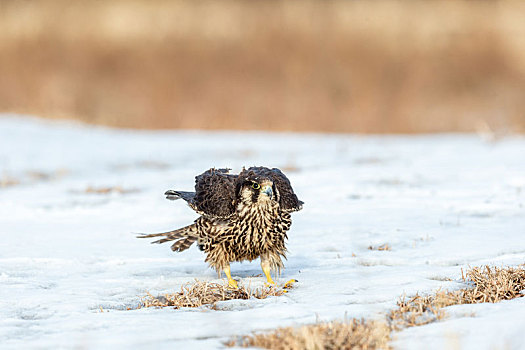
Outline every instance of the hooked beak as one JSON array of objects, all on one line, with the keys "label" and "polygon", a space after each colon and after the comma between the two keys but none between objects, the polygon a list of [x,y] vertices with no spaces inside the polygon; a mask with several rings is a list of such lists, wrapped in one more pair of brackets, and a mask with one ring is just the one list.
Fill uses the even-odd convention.
[{"label": "hooked beak", "polygon": [[268,185],[261,187],[261,192],[266,194],[271,200],[273,196],[273,193],[272,186]]}]

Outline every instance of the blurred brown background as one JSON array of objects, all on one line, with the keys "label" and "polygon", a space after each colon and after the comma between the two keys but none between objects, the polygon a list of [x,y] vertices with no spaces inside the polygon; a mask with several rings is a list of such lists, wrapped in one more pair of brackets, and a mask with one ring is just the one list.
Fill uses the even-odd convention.
[{"label": "blurred brown background", "polygon": [[87,122],[120,127],[149,128],[257,129],[274,130],[390,133],[461,131],[525,132],[525,3],[508,1],[283,1],[58,1],[0,1],[0,112],[26,113],[53,118],[72,118]]}]

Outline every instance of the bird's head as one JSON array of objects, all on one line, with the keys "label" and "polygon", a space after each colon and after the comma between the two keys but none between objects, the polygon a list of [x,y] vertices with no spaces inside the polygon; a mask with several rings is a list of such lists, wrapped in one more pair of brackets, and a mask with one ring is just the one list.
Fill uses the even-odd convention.
[{"label": "bird's head", "polygon": [[243,204],[247,205],[260,204],[260,205],[269,204],[272,202],[277,203],[277,198],[278,194],[274,184],[269,178],[256,176],[254,174],[250,174],[239,181],[237,190],[238,198]]}]

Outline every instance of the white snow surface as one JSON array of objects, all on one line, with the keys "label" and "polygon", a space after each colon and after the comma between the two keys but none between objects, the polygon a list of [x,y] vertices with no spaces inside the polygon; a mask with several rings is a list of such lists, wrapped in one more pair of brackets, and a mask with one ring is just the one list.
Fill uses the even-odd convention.
[{"label": "white snow surface", "polygon": [[[0,178],[18,179],[21,184],[0,188],[0,348],[5,349],[37,348],[138,349],[220,349],[230,337],[285,326],[356,317],[380,319],[393,307],[400,296],[466,287],[461,278],[461,269],[481,265],[512,266],[525,263],[525,137],[513,136],[490,144],[475,135],[455,134],[412,136],[376,136],[247,132],[153,131],[122,130],[4,115],[0,119]],[[203,253],[195,247],[181,253],[172,253],[169,244],[155,245],[135,237],[137,232],[163,232],[189,224],[198,216],[182,201],[167,201],[163,194],[166,189],[192,190],[195,176],[212,167],[228,167],[236,171],[254,165],[283,168],[305,208],[292,215],[293,223],[288,242],[289,254],[279,284],[295,277],[299,282],[286,296],[218,303],[221,310],[135,308],[146,293],[158,294],[178,291],[182,285],[195,279],[225,283],[205,262]],[[525,297],[496,304],[461,305],[447,308],[448,317],[443,321],[393,334],[396,349],[525,349]],[[258,261],[232,264],[232,273],[242,284],[254,287],[264,285]],[[86,193],[88,187],[118,186],[135,192],[102,194]],[[368,250],[368,246],[390,245],[391,251]],[[33,173],[51,174],[48,178]]]}]

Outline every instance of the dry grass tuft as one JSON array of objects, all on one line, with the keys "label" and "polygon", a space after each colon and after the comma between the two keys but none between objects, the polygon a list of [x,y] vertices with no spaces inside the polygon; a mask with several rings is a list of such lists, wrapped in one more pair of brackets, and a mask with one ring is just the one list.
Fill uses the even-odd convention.
[{"label": "dry grass tuft", "polygon": [[62,178],[68,175],[70,172],[69,170],[62,168],[60,168],[53,171],[49,172],[34,170],[27,171],[25,174],[28,179],[32,182],[51,181],[57,180]]},{"label": "dry grass tuft", "polygon": [[111,187],[94,187],[90,186],[85,189],[84,193],[95,194],[106,194],[115,193],[124,194],[136,192],[139,190],[135,189],[125,189],[119,186]]},{"label": "dry grass tuft", "polygon": [[342,322],[325,322],[299,327],[290,327],[278,328],[270,333],[260,334],[255,334],[232,340],[226,344],[227,346],[258,347],[268,349],[285,349],[289,350],[302,349],[389,349],[388,343],[390,339],[390,329],[387,324],[383,322],[351,319],[353,320]]},{"label": "dry grass tuft", "polygon": [[502,268],[485,266],[483,267],[474,267],[467,271],[467,279],[474,284],[474,288],[465,289],[459,291],[461,300],[463,304],[468,304],[489,302],[493,303],[525,296],[520,292],[525,290],[525,264],[515,268],[513,267]]},{"label": "dry grass tuft", "polygon": [[2,175],[4,176],[0,177],[0,188],[2,188],[14,186],[20,184],[20,181],[16,179],[6,175]]},{"label": "dry grass tuft", "polygon": [[237,289],[233,289],[218,283],[204,282],[196,280],[195,282],[183,285],[180,292],[159,296],[155,296],[148,294],[142,301],[141,307],[173,307],[177,309],[184,307],[199,307],[207,305],[214,307],[217,302],[238,299],[242,299],[246,300],[251,298],[262,299],[273,296],[283,296],[286,292],[276,287],[269,287],[253,289],[241,286]]},{"label": "dry grass tuft", "polygon": [[47,172],[36,170],[28,170],[23,173],[19,174],[16,178],[9,175],[5,173],[0,176],[0,188],[9,187],[18,185],[33,184],[41,182],[50,181],[55,181],[60,179],[64,177],[69,174],[69,170],[65,169],[57,169],[51,172]]},{"label": "dry grass tuft", "polygon": [[472,287],[453,291],[438,291],[433,295],[423,296],[417,295],[408,300],[404,296],[398,303],[398,308],[389,312],[388,319],[394,329],[424,325],[444,318],[446,314],[443,308],[451,305],[472,304],[488,302],[492,303],[524,296],[521,291],[525,289],[525,265],[515,268],[511,267],[503,268],[485,266],[483,267],[476,267],[469,269],[463,279],[472,284]]},{"label": "dry grass tuft", "polygon": [[386,251],[390,251],[391,249],[391,248],[388,243],[387,243],[377,246],[373,246],[371,245],[367,248],[370,250]]},{"label": "dry grass tuft", "polygon": [[403,328],[423,325],[443,319],[446,315],[442,308],[459,303],[452,292],[439,291],[433,295],[423,296],[417,295],[408,300],[404,296],[399,300],[397,309],[392,310],[388,315],[387,318],[394,330],[399,330]]}]

